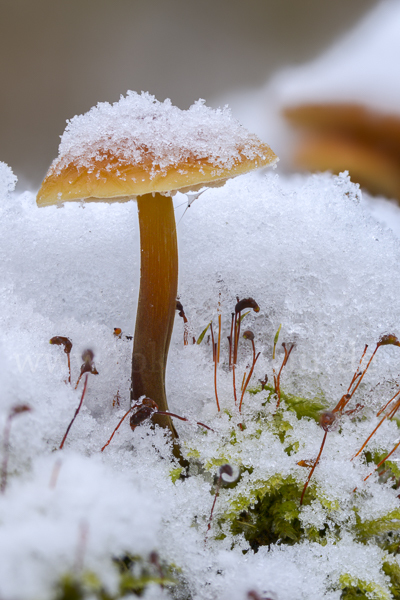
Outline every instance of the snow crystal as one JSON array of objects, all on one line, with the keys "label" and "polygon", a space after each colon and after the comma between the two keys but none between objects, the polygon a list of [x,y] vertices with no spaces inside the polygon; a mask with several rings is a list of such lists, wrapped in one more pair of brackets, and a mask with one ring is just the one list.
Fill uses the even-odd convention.
[{"label": "snow crystal", "polygon": [[127,95],[112,105],[106,102],[100,103],[84,115],[76,116],[69,121],[60,143],[59,150],[60,159],[52,163],[57,172],[73,161],[76,166],[90,166],[92,160],[96,158],[102,160],[107,153],[117,156],[121,164],[144,163],[145,167],[148,161],[148,156],[152,156],[152,164],[163,170],[169,166],[195,159],[207,158],[208,162],[219,168],[229,168],[235,165],[243,155],[250,159],[257,157],[257,147],[259,143],[256,137],[244,129],[232,116],[228,107],[215,110],[205,106],[204,100],[199,100],[187,110],[181,110],[173,105],[169,99],[161,103],[148,93],[139,94],[128,90]]}]

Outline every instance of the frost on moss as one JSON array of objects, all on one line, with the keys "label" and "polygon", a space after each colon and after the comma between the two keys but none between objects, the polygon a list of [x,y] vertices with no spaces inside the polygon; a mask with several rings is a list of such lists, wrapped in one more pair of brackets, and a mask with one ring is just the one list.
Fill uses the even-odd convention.
[{"label": "frost on moss", "polygon": [[[201,442],[195,447],[187,448],[186,457],[195,457],[205,472],[214,473],[222,464],[231,463],[239,465],[241,476],[240,481],[223,486],[226,495],[223,512],[218,519],[218,530],[214,532],[216,539],[224,538],[228,533],[245,539],[252,550],[257,551],[260,546],[269,546],[276,543],[293,545],[303,540],[315,541],[324,544],[328,528],[329,512],[338,508],[338,504],[325,497],[314,484],[309,487],[304,506],[309,506],[314,500],[326,509],[327,521],[320,527],[302,524],[300,516],[301,510],[300,500],[304,482],[303,470],[298,467],[296,456],[303,442],[296,432],[296,420],[318,421],[319,412],[326,406],[321,400],[301,398],[282,392],[280,408],[275,411],[276,395],[273,389],[268,386],[265,390],[257,389],[251,390],[251,395],[257,397],[259,408],[254,410],[250,418],[243,422],[242,427],[238,427],[232,414],[228,413],[230,427],[210,458],[205,455],[206,450]],[[263,440],[265,436],[276,440],[277,444],[275,451],[276,458],[279,465],[279,452],[286,457],[293,457],[292,465],[288,472],[287,464],[280,473],[279,468],[266,477],[261,475],[260,468],[254,464],[249,448],[256,448],[259,440]]]},{"label": "frost on moss", "polygon": [[369,582],[358,579],[357,580],[346,574],[345,574],[340,577],[340,584],[342,588],[341,600],[365,599],[366,600],[393,600],[389,590],[372,582]]},{"label": "frost on moss", "polygon": [[[243,534],[252,549],[257,550],[259,546],[270,545],[275,543],[292,544],[299,542],[306,534],[299,518],[300,507],[299,500],[301,493],[301,486],[292,476],[279,481],[279,477],[275,477],[273,481],[268,482],[264,487],[254,491],[253,496],[257,497],[257,501],[231,518],[231,531],[233,535]],[[326,527],[322,531],[315,530],[307,532],[308,537],[322,541],[325,536]],[[307,503],[312,502],[309,497]],[[236,501],[236,507],[240,503]],[[243,503],[247,502],[242,498]]]},{"label": "frost on moss", "polygon": [[[313,419],[318,422],[320,413],[327,408],[327,404],[322,395],[318,395],[315,397],[310,399],[281,391],[281,398],[284,402],[288,410],[289,410],[295,413],[298,419],[306,417]],[[270,384],[263,387],[268,393],[267,401],[273,401],[276,397],[275,389]],[[250,390],[249,389],[250,394],[254,395],[262,391],[261,386]]]},{"label": "frost on moss", "polygon": [[118,574],[118,586],[116,591],[110,592],[103,584],[97,575],[89,571],[85,571],[81,574],[67,573],[62,577],[56,586],[53,600],[118,600],[127,596],[142,596],[149,585],[153,585],[166,592],[165,597],[170,597],[169,593],[176,586],[177,582],[171,567],[158,561],[156,555],[152,556],[147,561],[138,556],[126,555],[120,558],[114,558],[113,562]]}]

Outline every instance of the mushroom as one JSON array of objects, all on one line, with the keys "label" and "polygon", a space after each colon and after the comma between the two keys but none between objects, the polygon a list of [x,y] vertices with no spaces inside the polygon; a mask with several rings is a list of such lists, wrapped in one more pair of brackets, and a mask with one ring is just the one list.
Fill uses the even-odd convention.
[{"label": "mushroom", "polygon": [[[91,201],[120,202],[136,199],[138,206],[141,252],[141,266],[140,285],[133,350],[131,396],[132,401],[145,396],[155,401],[162,412],[168,411],[165,389],[165,375],[168,351],[175,316],[178,278],[178,257],[176,229],[172,196],[177,191],[188,192],[215,185],[222,185],[227,179],[266,165],[273,165],[278,160],[270,147],[248,132],[233,119],[228,108],[214,110],[205,106],[201,99],[187,110],[177,109],[168,99],[161,103],[148,93],[129,92],[115,104],[100,103],[86,114],[74,117],[69,123],[61,139],[58,157],[53,161],[37,195],[37,205],[41,207],[72,201]],[[175,438],[176,432],[169,416],[157,415],[154,419],[159,425],[169,428]]]}]

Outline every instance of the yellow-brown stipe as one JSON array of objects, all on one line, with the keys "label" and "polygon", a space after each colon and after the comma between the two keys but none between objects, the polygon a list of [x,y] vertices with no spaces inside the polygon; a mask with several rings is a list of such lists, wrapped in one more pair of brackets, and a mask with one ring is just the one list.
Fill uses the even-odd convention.
[{"label": "yellow-brown stipe", "polygon": [[[132,377],[131,400],[137,400],[144,395],[156,402],[161,411],[169,411],[165,391],[165,375],[168,351],[173,327],[176,305],[178,273],[178,257],[175,218],[172,199],[157,193],[139,196],[137,200],[139,216],[141,255],[141,264],[140,287],[134,341],[132,364]],[[174,437],[178,437],[169,415],[155,415],[153,421],[162,426],[170,429]]]}]

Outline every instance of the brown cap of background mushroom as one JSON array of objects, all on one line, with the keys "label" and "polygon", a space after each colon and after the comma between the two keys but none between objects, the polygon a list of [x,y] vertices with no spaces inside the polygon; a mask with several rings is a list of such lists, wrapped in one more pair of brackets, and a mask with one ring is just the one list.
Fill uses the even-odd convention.
[{"label": "brown cap of background mushroom", "polygon": [[[69,122],[61,140],[58,157],[52,164],[37,195],[37,205],[44,206],[79,200],[91,201],[122,202],[136,197],[138,203],[141,247],[141,276],[132,365],[132,401],[144,395],[156,402],[162,412],[168,410],[165,392],[165,370],[176,305],[178,262],[175,219],[171,195],[176,191],[189,191],[223,183],[227,179],[276,162],[277,158],[272,150],[233,119],[228,108],[214,110],[205,106],[204,101],[199,101],[184,111],[173,106],[169,100],[160,103],[148,93],[139,94],[129,92],[116,104],[101,103],[83,115],[75,117]],[[175,432],[169,417],[158,416],[158,422]]]}]

